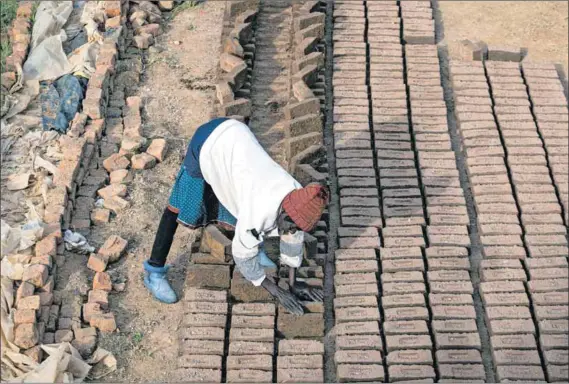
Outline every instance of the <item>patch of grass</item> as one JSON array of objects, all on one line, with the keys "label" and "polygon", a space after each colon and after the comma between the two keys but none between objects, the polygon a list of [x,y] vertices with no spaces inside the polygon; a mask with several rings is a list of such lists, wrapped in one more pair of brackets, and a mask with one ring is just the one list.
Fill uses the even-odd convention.
[{"label": "patch of grass", "polygon": [[5,65],[5,60],[12,52],[10,41],[8,35],[8,31],[14,18],[15,18],[17,9],[17,0],[1,0],[2,4],[0,7],[0,65],[2,72]]},{"label": "patch of grass", "polygon": [[170,19],[172,19],[181,12],[195,7],[199,5],[204,1],[196,0],[185,0],[179,5],[175,7],[172,11],[170,15]]},{"label": "patch of grass", "polygon": [[132,340],[135,344],[139,344],[142,340],[143,338],[143,334],[140,332],[135,332],[132,336]]}]

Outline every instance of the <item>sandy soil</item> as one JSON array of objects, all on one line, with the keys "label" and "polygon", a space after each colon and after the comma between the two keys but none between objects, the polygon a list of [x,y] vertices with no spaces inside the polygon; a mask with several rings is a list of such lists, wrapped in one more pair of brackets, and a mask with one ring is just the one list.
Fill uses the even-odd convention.
[{"label": "sandy soil", "polygon": [[[170,146],[166,160],[151,170],[137,173],[128,191],[133,206],[104,227],[95,227],[89,240],[95,246],[100,246],[108,235],[117,234],[129,240],[129,253],[119,263],[110,266],[109,272],[126,279],[126,291],[111,295],[111,309],[116,315],[119,332],[101,337],[98,345],[113,352],[118,360],[118,370],[103,379],[108,382],[172,382],[178,354],[177,330],[182,316],[181,304],[165,305],[153,300],[142,283],[142,263],[149,255],[154,239],[154,235],[190,138],[197,127],[213,116],[216,71],[218,64],[220,39],[224,6],[223,1],[213,1],[181,11],[168,23],[164,34],[157,39],[156,49],[151,49],[147,58],[145,73],[137,91],[143,100],[143,135],[149,138],[166,137]],[[195,234],[179,227],[168,261],[172,266],[169,276],[178,295],[182,297],[187,265],[191,251],[190,246]],[[74,270],[73,263],[69,263],[67,271]]]},{"label": "sandy soil", "polygon": [[568,25],[568,1],[439,1],[439,7],[442,13],[444,25],[444,37],[449,46],[451,57],[455,54],[459,41],[463,39],[481,40],[489,44],[528,48],[527,60],[531,60],[558,63],[562,64],[567,75],[568,61],[569,32]]}]

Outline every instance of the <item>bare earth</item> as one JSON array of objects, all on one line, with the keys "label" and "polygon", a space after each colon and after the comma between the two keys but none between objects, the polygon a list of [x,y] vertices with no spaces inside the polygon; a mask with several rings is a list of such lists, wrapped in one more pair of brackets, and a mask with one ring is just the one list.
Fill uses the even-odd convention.
[{"label": "bare earth", "polygon": [[445,40],[448,44],[451,57],[456,53],[460,39],[481,40],[489,44],[528,48],[527,60],[550,62],[562,64],[567,75],[568,61],[569,32],[568,25],[568,1],[439,1],[439,7],[442,13],[444,25],[444,34]]},{"label": "bare earth", "polygon": [[[131,208],[108,225],[94,228],[90,240],[97,247],[111,234],[117,234],[129,240],[130,253],[108,272],[115,270],[117,274],[126,278],[126,291],[111,296],[111,309],[116,316],[121,331],[100,337],[100,345],[114,353],[118,360],[118,370],[103,379],[108,382],[170,382],[174,380],[178,351],[177,329],[183,313],[182,304],[166,305],[153,300],[142,283],[142,262],[149,257],[158,224],[185,152],[188,141],[197,127],[212,117],[215,93],[215,79],[219,56],[219,50],[223,13],[225,3],[221,1],[211,1],[202,5],[179,12],[165,27],[165,33],[157,39],[156,46],[161,52],[150,50],[138,92],[143,101],[143,135],[149,138],[162,137],[167,138],[170,148],[166,160],[150,171],[138,173],[128,190],[132,200]],[[183,296],[183,288],[193,235],[189,230],[179,227],[168,261],[173,267],[168,276],[179,296]]]}]

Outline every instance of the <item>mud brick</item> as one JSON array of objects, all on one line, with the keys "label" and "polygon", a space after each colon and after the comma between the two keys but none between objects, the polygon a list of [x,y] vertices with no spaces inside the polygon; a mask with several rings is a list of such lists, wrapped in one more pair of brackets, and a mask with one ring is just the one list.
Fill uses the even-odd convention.
[{"label": "mud brick", "polygon": [[[525,288],[523,282],[520,280],[516,281],[500,281],[480,282],[480,290],[485,294],[495,293],[502,292],[525,292]],[[503,260],[497,259],[495,261],[501,261]],[[485,261],[494,261],[492,260],[482,260]],[[509,261],[508,259],[503,261]]]},{"label": "mud brick", "polygon": [[533,245],[537,246],[542,245],[559,245],[567,247],[567,240],[564,235],[526,235],[525,238],[527,245]]},{"label": "mud brick", "polygon": [[178,360],[178,368],[192,368],[215,369],[220,369],[222,364],[221,360],[221,356],[209,355],[182,355]]},{"label": "mud brick", "polygon": [[[371,228],[361,228],[343,227],[339,227],[338,230],[338,235],[341,237],[356,237],[360,236],[369,237],[374,237],[379,236],[377,228],[369,227]],[[340,256],[341,258],[343,253],[345,253],[347,258],[361,258],[366,259],[375,257],[375,251],[372,249],[361,251],[354,251],[350,250],[344,251],[336,251],[336,257]]]},{"label": "mud brick", "polygon": [[548,377],[551,382],[555,382],[560,381],[567,382],[569,379],[569,369],[566,364],[564,365],[550,365],[546,366],[546,369]]},{"label": "mud brick", "polygon": [[507,334],[512,333],[535,333],[535,327],[531,319],[508,319],[504,320],[491,320],[489,326],[489,330],[491,335]]},{"label": "mud brick", "polygon": [[378,192],[377,188],[342,188],[340,191],[340,196],[378,196]]},{"label": "mud brick", "polygon": [[390,335],[405,334],[409,335],[414,334],[428,334],[429,332],[427,325],[425,321],[387,321],[383,323],[383,328],[386,335]]},{"label": "mud brick", "polygon": [[482,363],[482,359],[479,351],[474,349],[457,349],[455,350],[440,350],[436,352],[436,359],[439,364],[439,367],[444,366],[448,367],[448,365],[442,365],[445,363],[453,363],[453,367],[455,363],[470,364],[475,364]]},{"label": "mud brick", "polygon": [[408,293],[412,294],[415,293],[419,293],[423,294],[427,291],[424,283],[403,283],[399,282],[397,283],[386,283],[382,284],[383,294],[384,296],[397,295]]},{"label": "mud brick", "polygon": [[381,179],[390,178],[406,178],[417,177],[417,171],[416,169],[408,168],[401,168],[399,169],[381,169],[380,172],[380,177]]},{"label": "mud brick", "polygon": [[373,283],[366,283],[362,284],[358,284],[342,285],[336,287],[336,297],[353,296],[362,296],[373,295],[377,296],[378,292],[377,285]]},{"label": "mud brick", "polygon": [[334,307],[336,308],[351,307],[355,306],[360,307],[373,307],[377,306],[377,298],[374,296],[360,296],[356,297],[342,297],[334,299]]},{"label": "mud brick", "polygon": [[491,336],[491,345],[494,350],[507,349],[516,349],[533,350],[537,349],[536,339],[533,334],[513,334],[511,335],[497,335]]},{"label": "mud brick", "polygon": [[551,319],[555,320],[556,319],[567,319],[569,316],[569,307],[566,305],[562,305],[558,306],[535,306],[534,309],[535,315],[538,320]]},{"label": "mud brick", "polygon": [[368,307],[345,307],[343,308],[337,308],[335,311],[336,317],[336,321],[340,323],[344,322],[355,321],[380,321],[380,316],[378,308]]},{"label": "mud brick", "polygon": [[460,281],[454,282],[432,282],[429,284],[431,293],[454,293],[461,294],[459,293],[472,294],[473,292],[473,287],[471,281]]},{"label": "mud brick", "polygon": [[381,351],[367,350],[358,351],[356,350],[344,350],[342,351],[337,351],[335,354],[335,361],[337,365],[344,364],[355,364],[359,363],[374,364],[381,364],[382,360]]},{"label": "mud brick", "polygon": [[405,271],[424,271],[424,265],[423,260],[419,259],[389,259],[387,260],[382,260],[382,271],[385,273]]},{"label": "mud brick", "polygon": [[476,314],[473,306],[463,305],[458,306],[444,305],[439,305],[437,306],[432,306],[432,316],[433,320],[439,320],[462,319],[476,319]]},{"label": "mud brick", "polygon": [[385,237],[384,244],[385,248],[408,248],[425,247],[425,242],[423,237]]},{"label": "mud brick", "polygon": [[188,302],[185,306],[185,313],[212,314],[227,314],[228,308],[227,303],[222,303],[200,302]]},{"label": "mud brick", "polygon": [[421,307],[426,305],[424,295],[420,294],[403,294],[405,295],[400,295],[384,296],[382,304],[385,309],[394,308],[407,307],[411,307],[416,306]]},{"label": "mud brick", "polygon": [[423,275],[420,271],[398,271],[400,272],[388,273],[382,273],[381,279],[383,283],[398,282],[424,282]]},{"label": "mud brick", "polygon": [[340,237],[340,248],[359,248],[364,249],[375,248],[379,248],[380,244],[379,237]]},{"label": "mud brick", "polygon": [[209,314],[193,313],[189,313],[184,315],[183,321],[183,325],[189,327],[202,327],[206,326],[217,327],[225,327],[227,322],[227,318],[225,314]]},{"label": "mud brick", "polygon": [[398,350],[419,349],[432,349],[432,344],[431,339],[429,335],[388,335],[386,337],[387,351],[389,352]]},{"label": "mud brick", "polygon": [[470,319],[465,320],[436,320],[432,322],[432,326],[435,333],[458,333],[473,332],[477,332],[477,327],[475,321]]},{"label": "mud brick", "polygon": [[440,379],[445,380],[443,379],[458,380],[466,380],[470,381],[475,380],[480,380],[484,381],[486,376],[483,364],[439,364],[439,371]]},{"label": "mud brick", "polygon": [[526,234],[531,235],[535,235],[554,234],[561,235],[565,233],[565,228],[563,225],[553,224],[528,224],[524,226]]},{"label": "mud brick", "polygon": [[379,335],[379,328],[378,321],[358,321],[354,322],[345,322],[337,324],[335,328],[336,335],[372,335],[374,334]]},{"label": "mud brick", "polygon": [[469,253],[467,248],[461,247],[450,247],[447,246],[443,247],[432,247],[426,248],[426,253],[427,259],[440,258],[448,258],[467,257]]},{"label": "mud brick", "polygon": [[385,208],[390,207],[395,207],[422,206],[422,199],[419,197],[388,197],[384,195],[384,199],[383,204]]},{"label": "mud brick", "polygon": [[368,273],[360,273],[338,274],[335,276],[334,283],[336,286],[345,285],[366,284],[371,283],[376,284],[377,280],[376,276],[374,272],[370,272]]},{"label": "mud brick", "polygon": [[466,271],[449,271],[444,270],[440,271],[427,271],[427,275],[429,283],[435,282],[454,281],[470,281],[470,274]]},{"label": "mud brick", "polygon": [[541,269],[529,269],[530,280],[539,280],[548,279],[563,278],[567,279],[568,275],[568,272],[566,268],[545,268]]},{"label": "mud brick", "polygon": [[[567,257],[568,252],[567,247],[561,246],[528,246],[529,254],[533,257],[537,258],[542,257],[554,257],[563,256]],[[560,273],[566,275],[562,270],[554,274],[558,274]]]},{"label": "mud brick", "polygon": [[[342,168],[338,169],[338,176],[348,176],[367,177],[371,177],[375,176],[375,171],[370,164],[370,168]],[[373,198],[368,201],[364,200],[358,202],[354,201],[346,200],[348,201],[342,201],[342,205],[356,205],[373,206],[378,204]]]},{"label": "mud brick", "polygon": [[316,383],[320,383],[324,382],[323,371],[320,369],[277,369],[277,383],[289,383],[293,382],[302,383],[307,382]]},{"label": "mud brick", "polygon": [[473,305],[473,301],[471,295],[465,294],[435,294],[431,293],[429,296],[429,301],[431,305]]},{"label": "mud brick", "polygon": [[337,369],[337,375],[339,382],[369,381],[383,381],[385,375],[383,366],[380,364],[372,364],[368,365],[354,364],[338,364]]},{"label": "mud brick", "polygon": [[533,293],[532,295],[533,305],[563,305],[569,303],[569,294],[566,292],[546,292],[544,293]]},{"label": "mud brick", "polygon": [[483,249],[483,253],[486,258],[490,259],[499,258],[497,259],[504,258],[523,259],[527,256],[524,248],[520,246],[485,246]]},{"label": "mud brick", "polygon": [[387,362],[388,366],[401,365],[410,365],[419,364],[432,365],[433,361],[431,351],[419,349],[420,350],[399,350],[390,352],[387,357]]},{"label": "mud brick", "polygon": [[471,333],[435,333],[435,343],[437,349],[481,349],[480,338],[477,332],[473,332]]},{"label": "mud brick", "polygon": [[378,272],[378,266],[376,261],[368,260],[361,260],[343,261],[339,260],[341,261],[336,261],[336,273],[346,273],[369,272]]},{"label": "mud brick", "polygon": [[380,335],[366,335],[362,336],[356,335],[352,335],[350,336],[338,336],[336,339],[336,345],[339,350],[382,350],[382,343]]},{"label": "mud brick", "polygon": [[505,349],[501,350],[494,350],[492,351],[495,364],[499,366],[510,365],[541,365],[540,357],[537,350],[524,350]]},{"label": "mud brick", "polygon": [[274,328],[274,316],[238,316],[232,316],[232,327],[237,328]]},{"label": "mud brick", "polygon": [[449,270],[466,270],[466,271],[470,270],[470,261],[466,258],[441,258],[437,259],[428,259],[428,267],[430,271]]},{"label": "mud brick", "polygon": [[533,293],[536,292],[562,291],[567,291],[569,288],[569,282],[565,279],[549,279],[545,280],[532,280],[528,282],[529,291]]},{"label": "mud brick", "polygon": [[[374,260],[377,258],[376,253],[374,249],[340,249],[335,252],[335,258],[337,261],[352,260]],[[343,229],[340,227],[339,232]]]},{"label": "mud brick", "polygon": [[542,334],[539,339],[541,348],[545,351],[555,349],[566,349],[569,344],[569,336],[566,334]]},{"label": "mud brick", "polygon": [[427,308],[421,307],[402,307],[400,308],[391,308],[385,309],[384,315],[386,321],[401,321],[424,320],[429,320],[429,314]]},{"label": "mud brick", "polygon": [[[277,367],[283,369],[323,369],[323,360],[322,356],[316,355],[297,355],[293,356],[277,356]],[[269,358],[271,357],[267,356]]]},{"label": "mud brick", "polygon": [[543,352],[544,358],[546,365],[551,365],[556,364],[565,365],[569,364],[569,350],[551,350]]},{"label": "mud brick", "polygon": [[523,269],[499,268],[494,269],[483,269],[481,273],[481,281],[498,281],[502,280],[517,281],[527,281],[526,275]]},{"label": "mud brick", "polygon": [[479,230],[480,234],[484,236],[491,235],[521,235],[522,233],[521,227],[517,224],[495,224],[492,223],[488,224],[483,224],[479,226]]},{"label": "mud brick", "polygon": [[210,340],[224,340],[225,336],[225,331],[223,328],[207,327],[193,327],[191,328],[185,328],[181,330],[181,338],[184,339]]},{"label": "mud brick", "polygon": [[506,366],[496,366],[496,372],[498,380],[510,380],[514,381],[518,380],[541,381],[546,380],[541,366],[519,365],[508,365]]},{"label": "mud brick", "polygon": [[285,337],[290,338],[303,337],[307,338],[314,337],[319,337],[323,336],[324,330],[324,319],[320,313],[306,313],[301,317],[291,314],[285,313],[282,310],[277,319],[277,327],[280,333],[282,333]]},{"label": "mud brick", "polygon": [[226,289],[230,287],[230,273],[229,266],[195,264],[189,267],[187,284],[191,287],[208,288],[221,288]]},{"label": "mud brick", "polygon": [[[462,206],[466,205],[464,197],[460,195],[455,196],[427,196],[427,206],[442,206],[451,205]],[[452,226],[455,227],[457,226]]]},{"label": "mud brick", "polygon": [[523,246],[523,241],[519,235],[505,235],[501,236],[497,235],[496,236],[492,235],[481,236],[481,241],[484,246]]},{"label": "mud brick", "polygon": [[529,306],[529,300],[526,293],[489,293],[487,294],[482,294],[482,298],[486,307],[493,306],[499,306],[503,305],[510,306],[518,306],[516,305],[525,306]]},{"label": "mud brick", "polygon": [[338,183],[340,188],[349,187],[376,187],[377,183],[375,178],[365,177],[338,177]]}]

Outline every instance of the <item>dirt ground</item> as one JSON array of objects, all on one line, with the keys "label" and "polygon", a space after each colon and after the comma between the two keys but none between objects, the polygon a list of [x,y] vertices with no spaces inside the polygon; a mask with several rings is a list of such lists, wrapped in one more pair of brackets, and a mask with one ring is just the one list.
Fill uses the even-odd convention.
[{"label": "dirt ground", "polygon": [[[178,12],[165,28],[165,33],[157,39],[156,48],[149,51],[145,70],[138,92],[143,101],[143,135],[148,138],[163,137],[167,139],[170,147],[166,160],[151,170],[137,173],[128,190],[132,207],[104,227],[94,227],[89,240],[95,246],[99,247],[108,235],[117,234],[129,240],[129,254],[116,265],[111,265],[109,273],[126,278],[126,291],[110,296],[111,309],[117,317],[119,332],[100,337],[100,346],[113,352],[118,360],[118,370],[103,379],[108,382],[163,382],[172,381],[172,373],[175,369],[178,352],[177,330],[182,317],[181,303],[170,305],[162,304],[154,300],[144,287],[142,263],[149,256],[154,239],[154,235],[184,154],[189,139],[198,126],[212,117],[215,93],[215,76],[218,63],[224,1],[212,1]],[[173,266],[169,276],[178,295],[182,296],[193,233],[179,227],[168,261]],[[77,263],[69,262],[66,266],[67,276],[73,276],[73,271],[79,265],[84,265],[85,261],[78,258]]]},{"label": "dirt ground", "polygon": [[461,39],[481,40],[489,44],[528,48],[527,60],[559,63],[563,64],[566,75],[568,66],[568,49],[569,43],[568,14],[569,10],[567,1],[439,1],[438,4],[442,14],[444,26],[444,37],[449,46],[449,52],[452,58],[456,54],[458,45]]}]

